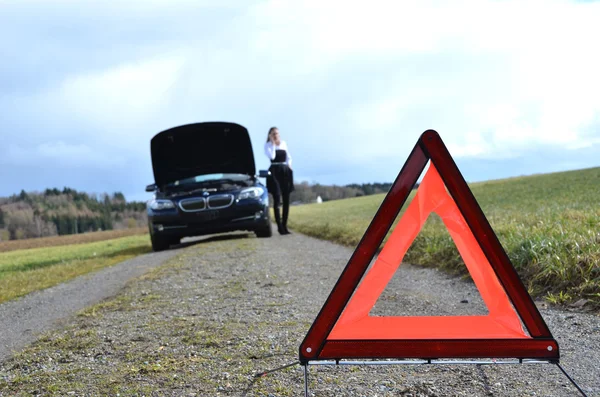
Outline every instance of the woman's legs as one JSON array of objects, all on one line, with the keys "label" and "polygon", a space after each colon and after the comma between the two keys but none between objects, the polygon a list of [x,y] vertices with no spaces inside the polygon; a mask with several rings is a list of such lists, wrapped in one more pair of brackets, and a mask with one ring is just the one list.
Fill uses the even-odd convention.
[{"label": "woman's legs", "polygon": [[287,192],[282,192],[283,204],[282,224],[283,230],[286,234],[291,234],[287,228],[287,222],[289,213],[290,197],[290,193],[286,191]]},{"label": "woman's legs", "polygon": [[[279,234],[286,234],[282,222],[279,208],[280,202],[280,196],[276,194],[273,194],[273,208],[278,229]],[[285,215],[285,211],[284,209],[284,213]]]},{"label": "woman's legs", "polygon": [[[291,234],[287,229],[287,222],[289,213],[290,197],[290,190],[289,185],[285,171],[280,165],[276,167],[272,166],[272,178],[270,181],[271,187],[270,191],[273,197],[274,213],[278,228],[279,234]],[[279,206],[281,203],[281,199],[283,202],[283,219],[280,217]]]}]

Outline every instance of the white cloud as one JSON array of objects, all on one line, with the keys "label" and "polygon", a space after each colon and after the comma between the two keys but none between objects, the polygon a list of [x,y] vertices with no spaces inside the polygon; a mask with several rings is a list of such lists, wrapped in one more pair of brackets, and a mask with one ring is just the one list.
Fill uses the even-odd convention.
[{"label": "white cloud", "polygon": [[118,155],[112,155],[108,156],[100,151],[85,144],[72,144],[61,141],[55,142],[44,142],[34,146],[28,147],[13,144],[9,144],[5,157],[2,162],[15,166],[26,166],[35,164],[41,167],[53,167],[57,165],[63,166],[74,167],[74,171],[79,167],[90,167],[108,169],[123,166],[126,162],[124,158]]},{"label": "white cloud", "polygon": [[[331,143],[343,136],[346,152],[340,151],[338,157],[353,151],[355,159],[367,159],[378,154],[392,154],[411,147],[419,133],[428,128],[437,128],[457,156],[511,157],[532,146],[546,144],[577,147],[583,144],[583,131],[600,111],[600,101],[595,94],[600,90],[600,54],[592,49],[600,32],[593,15],[600,11],[600,6],[559,1],[484,1],[466,0],[458,2],[419,1],[403,2],[390,1],[360,2],[310,0],[304,2],[269,0],[258,4],[236,22],[245,34],[222,37],[227,45],[187,53],[185,100],[174,97],[176,103],[185,102],[186,113],[209,114],[208,109],[225,117],[238,113],[243,101],[226,99],[230,93],[247,100],[272,95],[284,104],[306,84],[319,92],[314,80],[322,82],[333,77],[341,64],[368,59],[370,65],[387,64],[388,78],[373,89],[363,103],[339,104],[338,112],[331,115],[344,130],[324,140]],[[151,109],[152,92],[147,88],[158,85],[149,76],[173,76],[177,62],[170,62],[162,72],[148,67],[147,78],[138,80],[147,89],[140,89],[134,84],[124,84],[122,92],[135,93],[140,109]],[[429,55],[448,62],[434,65],[423,64],[422,70],[406,68],[404,64]],[[135,115],[131,99],[115,100],[115,111],[126,108]],[[349,75],[346,84],[376,85],[378,75],[355,82]],[[319,133],[303,131],[307,138],[317,138]],[[389,72],[395,66],[399,68],[397,73]],[[255,101],[256,111],[263,111]]]},{"label": "white cloud", "polygon": [[[454,115],[439,122],[441,137],[450,142],[457,156],[509,157],[520,151],[542,144],[559,145],[566,148],[577,148],[586,144],[588,126],[600,115],[600,100],[596,94],[600,89],[600,52],[593,50],[600,35],[600,25],[594,22],[600,13],[600,4],[576,4],[569,2],[518,2],[514,1],[500,2],[463,1],[447,3],[436,8],[433,19],[425,23],[419,11],[414,13],[389,10],[391,14],[413,15],[424,26],[414,30],[414,35],[435,33],[436,45],[421,47],[433,51],[454,53],[460,66],[458,73],[447,75],[446,84],[440,84],[435,93],[431,85],[424,84],[424,90],[410,80],[423,80],[419,74],[404,76],[405,90],[400,89],[392,84],[384,93],[390,100],[378,103],[367,97],[357,125],[369,125],[369,120],[378,120],[377,128],[383,128],[382,123],[391,129],[401,124],[401,117],[389,117],[390,104],[401,98],[435,105],[457,111]],[[491,65],[480,71],[484,79],[462,74],[460,70],[468,69],[472,55],[484,58],[493,56],[504,61],[507,67],[499,71]],[[444,74],[445,64],[439,64],[437,70],[423,72],[436,83],[435,74]],[[431,117],[420,119],[424,128],[432,125],[429,121],[439,116],[432,112]],[[404,27],[399,27],[388,36],[402,37]],[[398,114],[410,114],[408,105],[397,110]],[[370,29],[370,18],[366,17],[362,27]],[[446,16],[442,21],[435,17],[441,13]],[[464,139],[466,133],[477,139]],[[462,104],[463,109],[456,109],[455,104]],[[419,94],[427,91],[427,99]]]},{"label": "white cloud", "polygon": [[[301,2],[272,0],[261,4],[254,9],[253,16],[259,20],[266,21],[266,27],[261,36],[263,43],[268,41],[268,48],[290,48],[288,44],[301,44],[301,49],[310,51],[312,54],[326,58],[330,55],[336,57],[352,54],[364,54],[380,52],[417,52],[434,50],[443,39],[435,27],[437,22],[443,22],[442,10],[416,2],[374,1],[370,2],[337,0],[331,1],[310,0]],[[427,18],[434,28],[423,29],[422,21]]]},{"label": "white cloud", "polygon": [[58,94],[62,99],[65,106],[72,112],[74,116],[84,118],[106,131],[110,135],[120,135],[125,138],[132,131],[127,128],[152,116],[161,105],[165,95],[175,82],[179,71],[186,59],[180,56],[171,56],[167,55],[156,59],[145,60],[118,66],[102,72],[76,76],[68,79],[64,82]]},{"label": "white cloud", "polygon": [[[38,147],[39,142],[69,142],[67,146],[80,149],[82,164],[95,155],[104,158],[117,154],[148,161],[149,139],[158,131],[179,124],[204,120],[231,120],[247,125],[252,135],[259,169],[265,165],[261,150],[268,126],[279,125],[294,154],[297,171],[317,178],[316,168],[374,166],[382,157],[404,159],[424,129],[436,128],[454,156],[502,159],[514,158],[531,149],[548,145],[573,150],[588,147],[600,141],[600,131],[591,128],[600,118],[600,52],[596,51],[599,28],[600,3],[577,3],[559,0],[460,0],[455,2],[417,1],[267,0],[252,4],[240,2],[234,7],[215,3],[155,1],[106,6],[101,2],[77,7],[87,10],[86,28],[103,31],[112,12],[117,14],[109,41],[118,38],[122,54],[132,36],[118,32],[138,32],[136,23],[161,26],[159,32],[175,32],[169,41],[144,42],[143,58],[134,50],[143,45],[131,41],[132,59],[117,62],[102,70],[79,72],[30,97],[0,99],[6,112],[25,109],[36,124],[32,129],[27,120],[13,121],[25,135],[36,137],[34,142],[21,142],[10,150],[14,159],[24,153],[50,158],[50,153],[70,150],[57,144],[49,149]],[[54,13],[51,26],[60,26],[60,11]],[[228,9],[224,14],[208,12],[216,7]],[[68,49],[79,50],[86,47],[80,43]],[[99,23],[92,17],[99,6]],[[149,32],[148,26],[141,26],[139,32]],[[172,42],[173,51],[163,50]],[[22,140],[15,132],[14,141]]]}]

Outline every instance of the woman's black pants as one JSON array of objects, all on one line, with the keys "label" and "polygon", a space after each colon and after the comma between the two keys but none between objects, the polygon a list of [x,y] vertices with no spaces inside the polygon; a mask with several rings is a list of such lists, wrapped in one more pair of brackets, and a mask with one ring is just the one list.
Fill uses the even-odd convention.
[{"label": "woman's black pants", "polygon": [[[278,226],[278,231],[282,232],[287,232],[287,223],[289,212],[290,197],[290,193],[286,191],[282,191],[281,198],[278,194],[273,195],[273,199],[275,219]],[[283,208],[282,215],[280,215],[279,208],[280,204],[282,199]]]}]

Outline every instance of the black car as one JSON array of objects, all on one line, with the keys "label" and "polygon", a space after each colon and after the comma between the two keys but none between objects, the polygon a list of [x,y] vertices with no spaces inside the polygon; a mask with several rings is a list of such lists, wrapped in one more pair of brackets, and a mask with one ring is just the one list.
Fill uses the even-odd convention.
[{"label": "black car", "polygon": [[257,178],[267,176],[269,171],[261,171],[257,177],[251,141],[247,129],[238,124],[225,122],[207,122],[183,125],[163,131],[154,136],[151,141],[151,156],[155,183],[146,187],[146,191],[155,192],[155,198],[147,202],[148,222],[153,251],[165,250],[185,237],[243,230],[253,232],[259,237],[271,237],[272,233],[267,189]]}]

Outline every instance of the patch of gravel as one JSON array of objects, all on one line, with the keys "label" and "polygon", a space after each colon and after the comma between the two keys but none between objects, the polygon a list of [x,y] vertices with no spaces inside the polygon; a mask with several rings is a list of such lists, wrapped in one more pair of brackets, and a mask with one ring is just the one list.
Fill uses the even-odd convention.
[{"label": "patch of gravel", "polygon": [[114,295],[130,280],[161,264],[167,259],[176,255],[177,250],[152,254],[145,254],[110,267],[79,277],[68,283],[62,283],[50,288],[29,294],[21,298],[10,301],[0,305],[0,323],[2,327],[0,334],[0,362],[9,357],[13,351],[19,350],[37,339],[41,333],[57,328],[63,320],[67,319],[78,311],[101,300]]},{"label": "patch of gravel", "polygon": [[[297,234],[261,239],[242,233],[208,238],[182,251],[162,267],[129,284],[121,294],[83,311],[59,331],[53,331],[0,366],[0,396],[32,395],[209,396],[303,396],[303,371],[298,365],[255,379],[254,374],[297,361],[299,345],[351,255],[353,250]],[[375,366],[311,366],[309,379],[312,396],[576,396],[577,392],[556,366],[527,364],[487,366],[465,365]],[[470,282],[450,277],[432,269],[403,265],[373,310],[375,314],[452,314],[481,313],[482,307],[476,290]],[[540,305],[540,310],[561,347],[561,363],[591,396],[600,396],[600,317],[593,313],[559,310]]]}]

